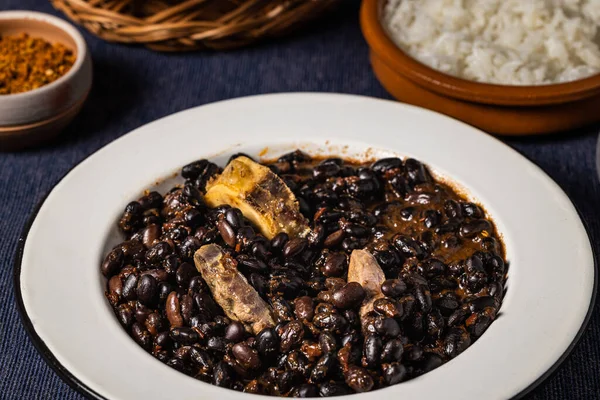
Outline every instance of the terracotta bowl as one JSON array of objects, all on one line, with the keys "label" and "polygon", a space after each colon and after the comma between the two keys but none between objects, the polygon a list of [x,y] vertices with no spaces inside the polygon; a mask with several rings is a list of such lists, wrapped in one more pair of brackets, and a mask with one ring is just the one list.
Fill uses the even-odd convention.
[{"label": "terracotta bowl", "polygon": [[390,38],[381,23],[380,16],[385,2],[381,0],[363,0],[360,17],[363,34],[370,48],[370,58],[375,75],[388,92],[398,100],[431,109],[451,116],[489,132],[504,135],[522,135],[550,133],[574,129],[600,121],[600,74],[576,81],[558,84],[535,86],[514,86],[480,83],[454,77],[426,66],[403,52]]},{"label": "terracotta bowl", "polygon": [[60,43],[74,51],[76,58],[74,65],[64,76],[49,84],[34,90],[18,94],[0,95],[0,150],[8,151],[29,147],[54,137],[74,118],[81,108],[89,92],[92,81],[92,65],[85,41],[79,32],[70,24],[52,15],[27,11],[0,12],[0,35],[9,35],[25,32],[34,37],[40,37],[52,43]]}]

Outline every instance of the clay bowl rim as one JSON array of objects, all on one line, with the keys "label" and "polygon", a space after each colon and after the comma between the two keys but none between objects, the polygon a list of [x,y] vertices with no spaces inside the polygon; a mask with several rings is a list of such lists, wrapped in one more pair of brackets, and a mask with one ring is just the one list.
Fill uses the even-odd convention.
[{"label": "clay bowl rim", "polygon": [[600,73],[571,82],[532,86],[501,85],[477,82],[459,78],[436,70],[421,63],[400,49],[391,39],[381,21],[380,16],[385,0],[363,0],[360,13],[360,21],[363,34],[372,52],[392,69],[419,85],[427,89],[450,97],[473,102],[495,105],[518,106],[535,106],[561,104],[588,98],[600,93]]},{"label": "clay bowl rim", "polygon": [[[71,38],[75,44],[75,62],[68,72],[52,82],[35,89],[24,92],[11,94],[0,94],[0,101],[9,101],[12,99],[19,99],[51,91],[59,86],[63,83],[73,78],[82,67],[87,54],[87,48],[86,43],[82,35],[73,25],[62,19],[53,15],[41,12],[24,10],[0,11],[0,27],[7,21],[17,21],[23,23],[23,32],[28,34],[28,27],[27,20],[33,20],[38,21],[52,27],[52,29],[60,30]],[[17,127],[15,125],[3,126],[3,128]],[[59,42],[64,45],[68,44]]]}]

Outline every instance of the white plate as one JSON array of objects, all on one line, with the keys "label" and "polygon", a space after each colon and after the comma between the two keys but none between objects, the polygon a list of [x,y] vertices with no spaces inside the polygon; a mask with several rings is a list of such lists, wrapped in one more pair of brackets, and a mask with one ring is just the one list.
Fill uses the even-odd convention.
[{"label": "white plate", "polygon": [[477,342],[453,361],[416,379],[395,386],[356,396],[362,399],[506,399],[527,392],[562,361],[582,332],[595,295],[595,274],[594,257],[588,236],[575,208],[561,189],[535,165],[497,140],[469,126],[439,114],[398,103],[356,96],[323,94],[281,94],[242,98],[195,108],[162,119],[142,127],[99,150],[67,174],[48,195],[26,233],[15,269],[15,283],[24,321],[36,345],[53,366],[69,382],[91,397],[113,399],[247,399],[251,396],[199,382],[166,366],[143,351],[121,328],[103,295],[105,282],[98,270],[103,253],[118,240],[114,223],[127,202],[136,198],[159,178],[169,177],[186,163],[207,156],[223,164],[231,153],[242,151],[255,156],[267,145],[271,156],[300,147],[310,152],[327,152],[353,156],[381,156],[393,153],[412,156],[427,163],[437,173],[451,178],[487,207],[504,237],[510,267],[507,291],[500,316]]}]

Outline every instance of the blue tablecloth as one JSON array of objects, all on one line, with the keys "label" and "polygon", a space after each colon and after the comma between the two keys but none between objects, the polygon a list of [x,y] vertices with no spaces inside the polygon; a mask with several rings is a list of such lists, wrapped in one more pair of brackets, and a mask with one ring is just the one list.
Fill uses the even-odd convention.
[{"label": "blue tablecloth", "polygon": [[[299,91],[320,91],[350,93],[390,98],[374,77],[369,65],[366,45],[359,30],[357,1],[347,1],[336,15],[288,38],[237,51],[213,53],[160,54],[141,48],[106,43],[84,32],[94,63],[94,79],[92,92],[81,113],[58,141],[44,147],[21,153],[0,153],[0,399],[80,399],[84,398],[68,386],[46,365],[29,340],[21,324],[15,304],[11,277],[18,237],[35,206],[69,169],[107,143],[139,126],[177,111],[219,100],[260,93]],[[566,191],[587,221],[595,248],[599,250],[600,220],[600,186],[594,165],[597,127],[550,137],[506,140],[509,144],[539,165]],[[557,372],[528,398],[534,399],[600,399],[600,314],[596,311],[580,344]],[[57,14],[46,0],[0,0],[1,9],[31,9]]]}]

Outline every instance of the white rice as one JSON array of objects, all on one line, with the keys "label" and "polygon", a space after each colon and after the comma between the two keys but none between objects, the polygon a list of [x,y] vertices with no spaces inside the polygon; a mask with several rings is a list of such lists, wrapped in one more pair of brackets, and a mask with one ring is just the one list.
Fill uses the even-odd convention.
[{"label": "white rice", "polygon": [[600,0],[388,0],[384,10],[383,22],[395,43],[408,54],[430,67],[452,75],[475,81],[511,85],[539,85],[565,82],[580,79],[600,72]]}]

